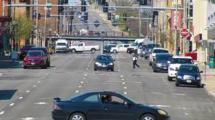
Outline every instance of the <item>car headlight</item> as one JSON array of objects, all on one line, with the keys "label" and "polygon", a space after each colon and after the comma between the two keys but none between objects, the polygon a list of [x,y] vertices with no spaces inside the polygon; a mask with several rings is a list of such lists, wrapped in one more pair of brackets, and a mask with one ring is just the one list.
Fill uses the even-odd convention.
[{"label": "car headlight", "polygon": [[94,63],[99,66],[103,65],[102,64],[98,62]]},{"label": "car headlight", "polygon": [[163,65],[161,63],[157,63],[156,66],[161,67]]},{"label": "car headlight", "polygon": [[159,109],[158,112],[160,115],[165,115],[163,116],[167,115],[167,112],[163,110]]},{"label": "car headlight", "polygon": [[198,77],[195,79],[200,80],[201,80],[201,77]]},{"label": "car headlight", "polygon": [[113,65],[113,63],[109,63],[109,65]]},{"label": "car headlight", "polygon": [[183,77],[181,76],[177,76],[177,79],[183,79]]}]

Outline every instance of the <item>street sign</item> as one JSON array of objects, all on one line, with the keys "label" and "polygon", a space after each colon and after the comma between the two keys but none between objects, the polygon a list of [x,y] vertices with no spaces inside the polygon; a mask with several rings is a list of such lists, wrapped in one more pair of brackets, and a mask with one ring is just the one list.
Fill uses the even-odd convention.
[{"label": "street sign", "polygon": [[181,36],[184,38],[188,36],[189,34],[188,30],[185,28],[184,27],[181,31]]},{"label": "street sign", "polygon": [[99,27],[100,23],[97,19],[95,22],[94,20],[94,25],[95,27]]}]

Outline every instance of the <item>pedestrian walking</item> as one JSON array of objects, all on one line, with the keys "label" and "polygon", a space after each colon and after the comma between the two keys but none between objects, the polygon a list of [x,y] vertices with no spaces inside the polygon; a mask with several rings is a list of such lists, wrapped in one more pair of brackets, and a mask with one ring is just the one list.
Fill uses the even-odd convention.
[{"label": "pedestrian walking", "polygon": [[137,63],[138,55],[137,53],[134,53],[133,58],[133,68],[134,70],[137,65],[138,69],[140,67]]}]

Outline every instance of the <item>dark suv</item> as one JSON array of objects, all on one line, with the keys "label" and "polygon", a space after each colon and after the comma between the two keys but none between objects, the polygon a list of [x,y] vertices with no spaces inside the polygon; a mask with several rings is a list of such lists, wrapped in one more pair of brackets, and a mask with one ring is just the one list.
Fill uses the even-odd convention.
[{"label": "dark suv", "polygon": [[167,72],[168,70],[168,61],[171,61],[172,57],[172,54],[166,53],[160,53],[156,54],[156,56],[152,59],[154,59],[152,63],[152,66],[153,72],[162,71],[163,72]]},{"label": "dark suv", "polygon": [[22,60],[23,60],[29,50],[33,47],[36,47],[33,45],[26,45],[22,48],[21,48],[20,52],[21,51],[19,58]]}]

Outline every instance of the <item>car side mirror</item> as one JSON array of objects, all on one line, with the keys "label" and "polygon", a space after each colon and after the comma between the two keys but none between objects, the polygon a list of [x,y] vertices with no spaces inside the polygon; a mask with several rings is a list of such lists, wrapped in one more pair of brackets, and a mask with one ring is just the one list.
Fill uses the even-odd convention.
[{"label": "car side mirror", "polygon": [[58,97],[57,97],[53,99],[55,100],[54,101],[58,102],[62,100]]}]

